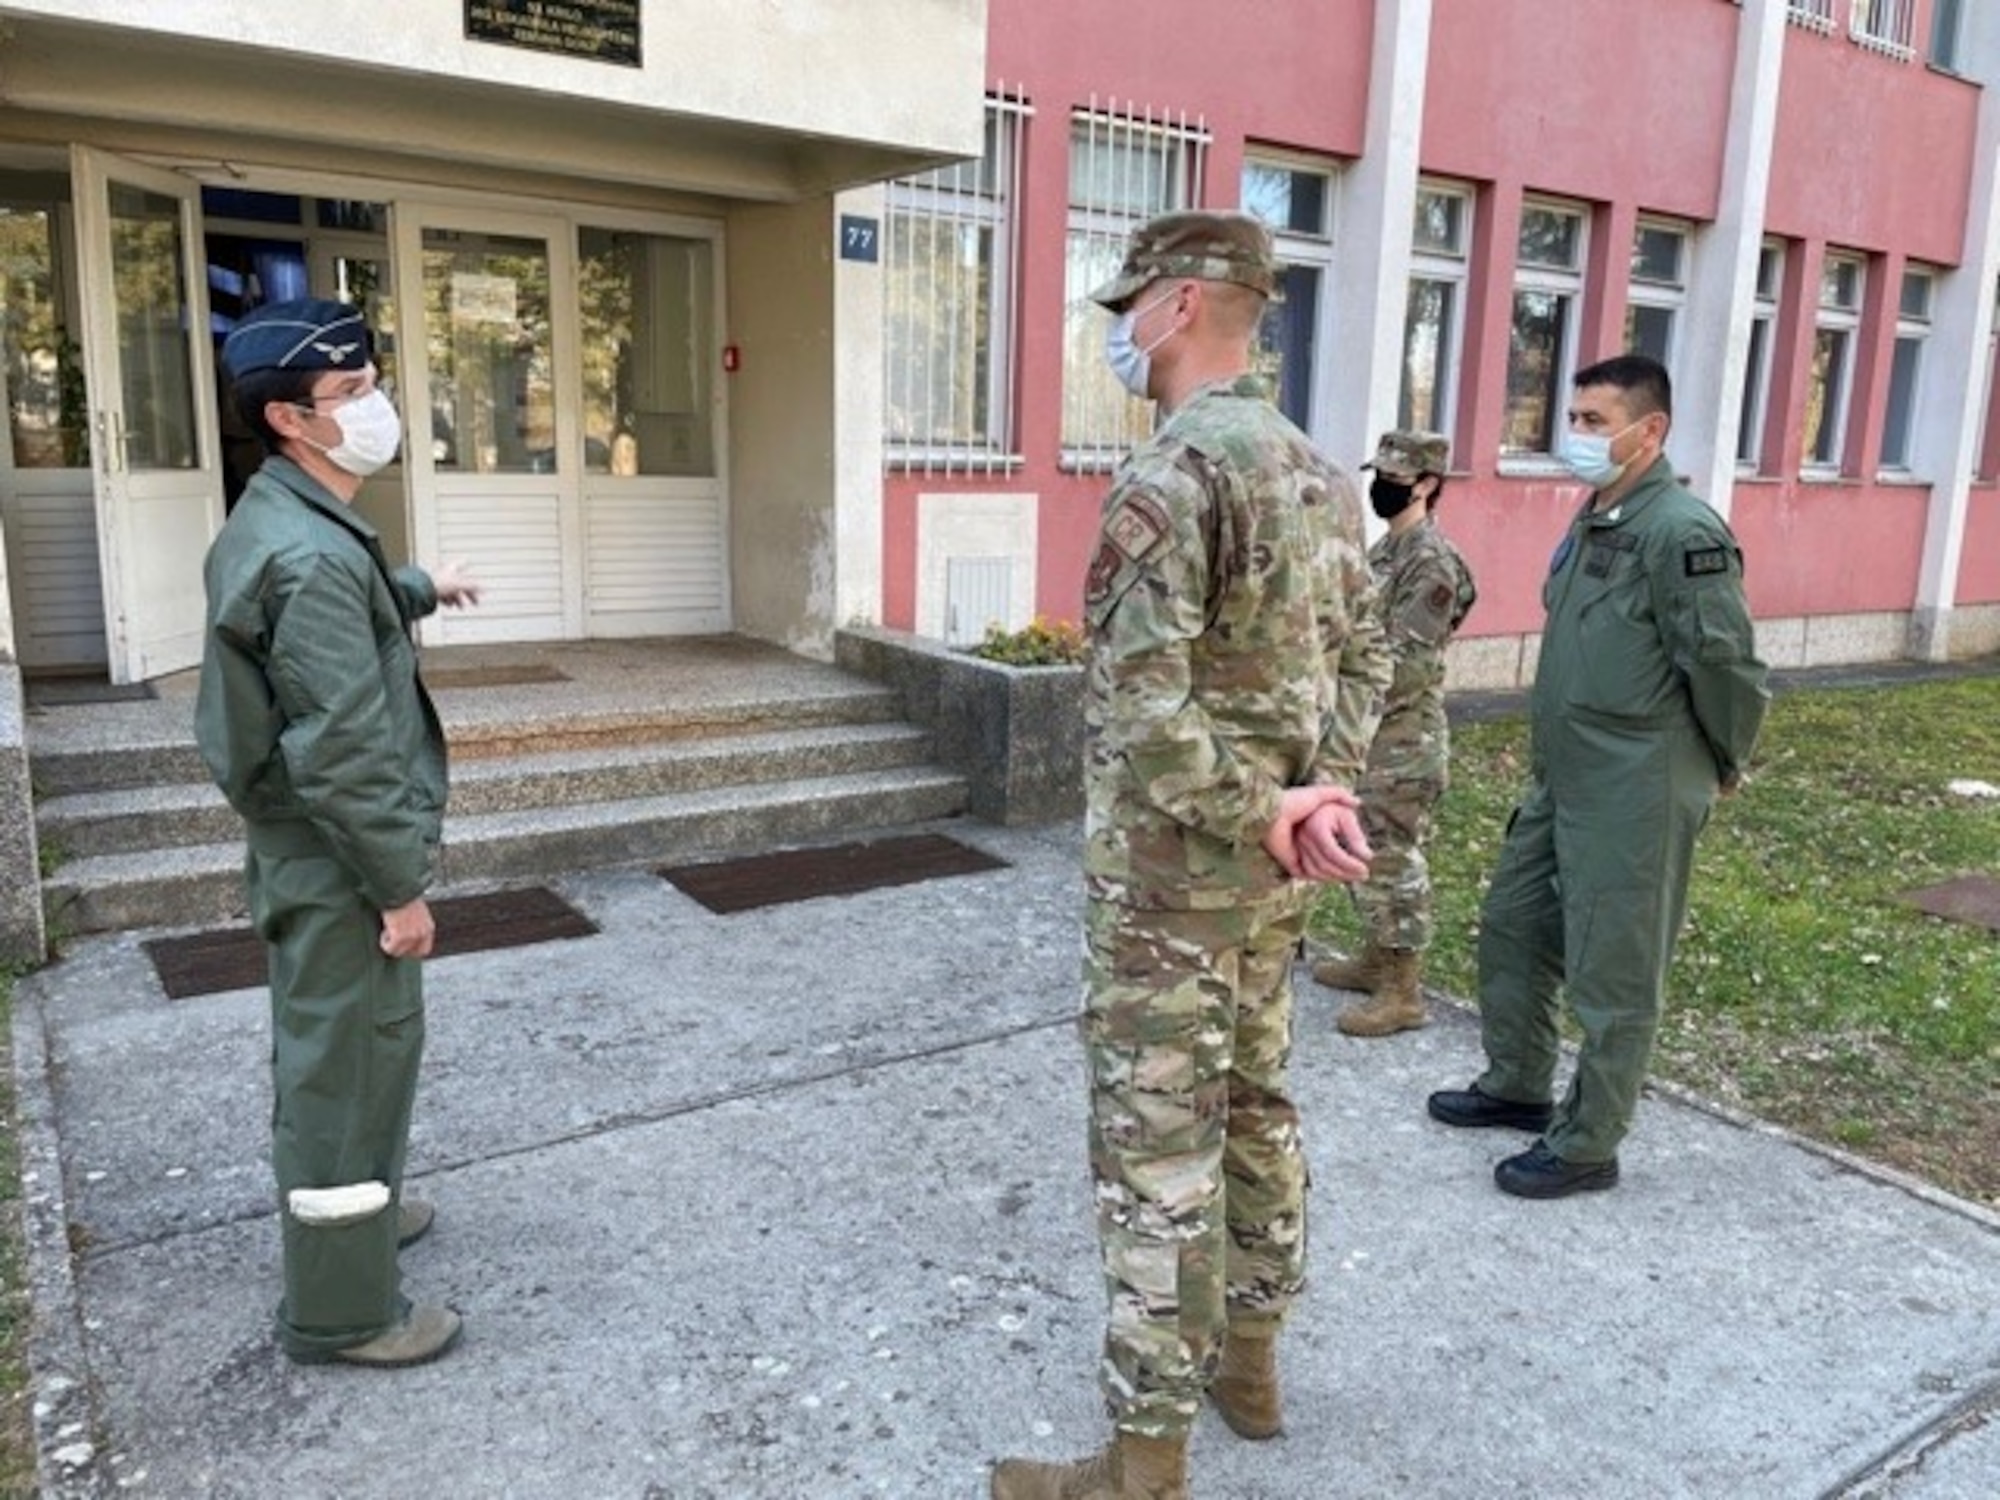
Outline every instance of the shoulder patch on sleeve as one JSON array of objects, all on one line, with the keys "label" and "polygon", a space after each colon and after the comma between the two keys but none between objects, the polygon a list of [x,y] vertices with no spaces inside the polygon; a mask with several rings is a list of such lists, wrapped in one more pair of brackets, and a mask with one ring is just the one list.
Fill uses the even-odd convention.
[{"label": "shoulder patch on sleeve", "polygon": [[1729,573],[1731,548],[1720,545],[1686,549],[1684,556],[1684,567],[1686,576],[1691,577]]},{"label": "shoulder patch on sleeve", "polygon": [[1169,531],[1170,524],[1164,509],[1147,494],[1135,493],[1124,498],[1103,524],[1102,536],[1127,559],[1134,562],[1144,559]]},{"label": "shoulder patch on sleeve", "polygon": [[1428,602],[1431,609],[1442,614],[1450,610],[1456,599],[1456,591],[1450,583],[1441,582],[1433,586]]}]

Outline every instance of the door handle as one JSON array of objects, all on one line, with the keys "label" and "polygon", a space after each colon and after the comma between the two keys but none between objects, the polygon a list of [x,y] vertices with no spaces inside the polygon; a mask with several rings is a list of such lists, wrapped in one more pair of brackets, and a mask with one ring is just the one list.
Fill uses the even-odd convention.
[{"label": "door handle", "polygon": [[125,441],[126,435],[119,413],[114,409],[99,409],[95,415],[98,446],[104,473],[110,475],[124,472],[126,465]]}]

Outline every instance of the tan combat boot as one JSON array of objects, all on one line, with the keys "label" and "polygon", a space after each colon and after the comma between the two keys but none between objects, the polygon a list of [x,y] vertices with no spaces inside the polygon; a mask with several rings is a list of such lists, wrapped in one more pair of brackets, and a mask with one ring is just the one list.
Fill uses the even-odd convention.
[{"label": "tan combat boot", "polygon": [[1380,979],[1384,953],[1370,939],[1357,956],[1333,955],[1314,964],[1310,972],[1317,983],[1330,987],[1372,994]]},{"label": "tan combat boot", "polygon": [[1049,1464],[1019,1459],[1002,1460],[991,1472],[991,1500],[1187,1500],[1186,1435],[1162,1439],[1142,1437],[1120,1431],[1115,1433],[1112,1444],[1097,1455],[1070,1463]]},{"label": "tan combat boot", "polygon": [[1352,1006],[1337,1017],[1336,1025],[1341,1032],[1356,1037],[1378,1037],[1429,1025],[1429,1017],[1421,995],[1422,954],[1409,950],[1384,950],[1381,955],[1381,976],[1369,1001]]},{"label": "tan combat boot", "polygon": [[1277,1327],[1232,1327],[1225,1342],[1218,1372],[1207,1393],[1222,1418],[1234,1433],[1248,1440],[1259,1441],[1275,1437],[1282,1431],[1282,1409],[1275,1357]]}]

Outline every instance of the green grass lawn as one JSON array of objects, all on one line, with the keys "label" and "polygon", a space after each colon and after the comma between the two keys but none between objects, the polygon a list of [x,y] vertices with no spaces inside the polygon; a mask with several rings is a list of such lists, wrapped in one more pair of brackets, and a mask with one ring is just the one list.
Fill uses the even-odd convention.
[{"label": "green grass lawn", "polygon": [[[2000,677],[1783,693],[1775,700],[1746,790],[1719,806],[1702,840],[1653,1073],[1811,1136],[1908,1170],[1969,1198],[2000,1205],[2000,937],[1986,929],[1928,917],[1898,900],[1899,894],[1967,873],[2000,877],[2000,800],[1950,793],[1955,779],[2000,784]],[[1438,928],[1426,982],[1455,996],[1475,995],[1477,907],[1526,768],[1526,721],[1516,718],[1466,726],[1454,733],[1453,788],[1441,805],[1431,851]],[[1320,933],[1344,945],[1355,931],[1349,899],[1329,891],[1316,916]]]}]

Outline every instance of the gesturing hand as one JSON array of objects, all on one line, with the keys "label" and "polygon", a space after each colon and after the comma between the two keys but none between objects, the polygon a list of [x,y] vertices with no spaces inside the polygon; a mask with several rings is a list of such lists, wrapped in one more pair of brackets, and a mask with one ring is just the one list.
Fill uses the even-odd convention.
[{"label": "gesturing hand", "polygon": [[484,587],[461,560],[448,560],[431,577],[440,604],[455,607],[478,604]]}]

